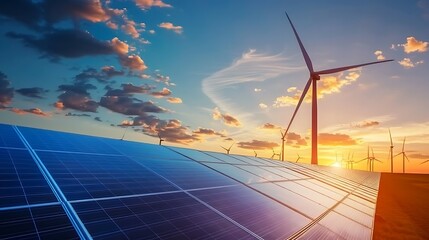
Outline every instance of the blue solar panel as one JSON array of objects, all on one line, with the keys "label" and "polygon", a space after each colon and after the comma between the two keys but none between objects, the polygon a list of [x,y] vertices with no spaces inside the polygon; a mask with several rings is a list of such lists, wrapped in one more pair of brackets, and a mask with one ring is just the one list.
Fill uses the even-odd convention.
[{"label": "blue solar panel", "polygon": [[51,131],[24,127],[19,127],[19,130],[24,136],[33,149],[38,150],[50,150],[54,151],[77,152],[91,153],[114,154],[119,154],[117,151],[103,141],[102,138],[88,136],[69,133]]},{"label": "blue solar panel", "polygon": [[64,210],[59,204],[57,205],[17,209],[0,211],[0,239],[79,239],[79,238]]},{"label": "blue solar panel", "polygon": [[37,153],[69,201],[70,200],[99,198],[150,193],[177,190],[176,188],[163,179],[129,158],[122,156],[96,155],[92,154],[79,154],[52,152],[44,152],[37,152]]},{"label": "blue solar panel", "polygon": [[0,147],[20,148],[25,148],[24,144],[22,142],[15,131],[12,126],[8,125],[0,124]]},{"label": "blue solar panel", "polygon": [[43,176],[34,161],[26,150],[6,149],[0,149],[0,204],[0,208],[4,207],[34,204],[53,202],[57,202],[57,200]]},{"label": "blue solar panel", "polygon": [[335,169],[241,156],[132,142],[20,127],[0,125],[2,132],[0,139],[0,238],[31,239],[35,238],[70,239],[78,238],[115,239],[143,238],[148,239],[283,239],[290,237],[306,239],[317,238],[370,238],[373,227],[379,175],[363,172],[346,174]]},{"label": "blue solar panel", "polygon": [[72,204],[91,234],[96,239],[118,239],[125,238],[134,239],[138,238],[151,239],[252,239],[251,235],[229,221],[223,218],[196,200],[184,193],[172,193],[150,196],[117,199],[102,201],[92,201]]}]

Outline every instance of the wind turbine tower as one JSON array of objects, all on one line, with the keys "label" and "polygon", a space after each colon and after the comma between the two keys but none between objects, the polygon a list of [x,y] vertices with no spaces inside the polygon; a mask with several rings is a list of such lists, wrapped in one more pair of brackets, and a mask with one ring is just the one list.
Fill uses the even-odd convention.
[{"label": "wind turbine tower", "polygon": [[282,143],[281,156],[281,160],[284,161],[284,146],[285,142],[286,132],[284,134],[280,129]]},{"label": "wind turbine tower", "polygon": [[232,143],[229,148],[224,148],[226,147],[221,146],[226,152],[226,154],[229,154],[231,149],[234,144],[235,143]]},{"label": "wind turbine tower", "polygon": [[165,140],[161,138],[160,134],[158,132],[159,144],[160,145],[162,145],[162,142],[165,141]]},{"label": "wind turbine tower", "polygon": [[294,112],[285,133],[286,135],[290,127],[301,104],[311,85],[312,85],[312,94],[311,92],[312,100],[312,145],[311,164],[318,164],[318,128],[317,121],[318,123],[317,114],[317,81],[320,80],[320,75],[332,74],[355,68],[373,64],[376,64],[384,62],[392,61],[394,60],[386,60],[366,63],[336,68],[319,71],[315,71],[311,60],[291,20],[286,12],[285,12],[293,31],[303,56],[310,75]]},{"label": "wind turbine tower", "polygon": [[391,134],[390,127],[389,129],[390,143],[391,143],[390,146],[390,152],[389,152],[391,164],[391,173],[393,173],[393,149],[394,147]]}]

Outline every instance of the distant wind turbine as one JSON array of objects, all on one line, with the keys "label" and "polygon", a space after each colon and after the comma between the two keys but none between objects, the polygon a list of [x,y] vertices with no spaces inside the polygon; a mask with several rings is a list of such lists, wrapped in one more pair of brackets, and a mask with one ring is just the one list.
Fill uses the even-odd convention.
[{"label": "distant wind turbine", "polygon": [[300,39],[296,30],[291,20],[286,12],[285,12],[299,45],[306,64],[310,74],[309,78],[304,89],[294,112],[287,128],[285,134],[288,132],[291,125],[299,108],[309,89],[310,85],[312,85],[312,94],[311,92],[312,100],[312,147],[311,164],[318,164],[318,148],[317,142],[318,138],[317,121],[317,80],[320,80],[320,75],[331,74],[340,72],[351,69],[368,65],[391,61],[394,60],[386,60],[366,63],[336,68],[319,71],[314,71],[313,67],[312,62]]},{"label": "distant wind turbine", "polygon": [[258,154],[257,153],[255,150],[253,150],[255,155],[253,156],[257,157]]},{"label": "distant wind turbine", "polygon": [[282,130],[280,130],[282,143],[281,156],[281,160],[284,161],[284,146],[285,142],[286,132],[284,134]]},{"label": "distant wind turbine", "polygon": [[274,159],[275,156],[278,156],[280,161],[280,156],[281,156],[279,153],[275,153],[274,149],[272,149],[273,155],[272,153],[271,159]]},{"label": "distant wind turbine", "polygon": [[367,156],[367,157],[360,160],[355,163],[358,163],[366,160],[367,162],[367,170],[371,172],[375,171],[374,170],[374,162],[376,161],[381,163],[383,162],[375,158],[373,148],[371,148],[372,154],[372,156],[370,156],[370,148],[368,145]]},{"label": "distant wind turbine", "polygon": [[122,141],[124,139],[126,132],[128,128],[128,126],[126,126],[123,134],[120,140]]},{"label": "distant wind turbine", "polygon": [[391,163],[391,173],[393,173],[393,150],[394,146],[393,144],[391,132],[389,127],[388,131],[389,130],[390,141],[391,145],[390,146],[390,150],[389,154]]},{"label": "distant wind turbine", "polygon": [[296,164],[301,158],[299,154],[297,154],[298,157],[295,162]]},{"label": "distant wind turbine", "polygon": [[165,140],[161,138],[160,134],[158,132],[159,144],[160,145],[162,145],[162,142],[165,141]]},{"label": "distant wind turbine", "polygon": [[354,153],[351,154],[351,158],[350,156],[350,152],[349,152],[347,161],[346,162],[346,168],[348,169],[352,169],[353,171],[354,163],[355,163],[353,159]]},{"label": "distant wind turbine", "polygon": [[226,152],[228,154],[229,154],[231,149],[234,144],[235,143],[232,143],[229,148],[226,148],[222,146],[220,147],[223,148]]},{"label": "distant wind turbine", "polygon": [[404,149],[405,147],[405,143],[406,137],[404,137],[402,149],[402,152],[399,153],[394,156],[394,157],[398,156],[402,154],[403,166],[403,173],[405,173],[405,157],[409,163],[409,161],[408,156],[406,154]]}]

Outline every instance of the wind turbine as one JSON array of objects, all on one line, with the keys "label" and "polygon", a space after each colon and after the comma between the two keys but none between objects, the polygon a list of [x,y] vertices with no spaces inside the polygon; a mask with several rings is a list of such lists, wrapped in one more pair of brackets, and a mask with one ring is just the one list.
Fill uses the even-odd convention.
[{"label": "wind turbine", "polygon": [[296,163],[300,160],[298,159],[301,159],[300,155],[298,154],[297,153],[298,158],[297,158],[295,163]]},{"label": "wind turbine", "polygon": [[404,151],[406,137],[404,137],[402,149],[402,152],[399,153],[394,156],[395,157],[402,154],[403,166],[403,173],[405,173],[405,157],[409,163],[409,160],[407,154],[406,156],[405,149]]},{"label": "wind turbine", "polygon": [[301,96],[294,112],[287,128],[285,134],[288,132],[290,127],[301,104],[309,89],[310,85],[312,85],[312,94],[311,92],[312,100],[312,147],[311,164],[318,164],[318,148],[317,142],[318,138],[317,121],[318,123],[317,114],[317,81],[320,80],[320,75],[323,75],[336,73],[351,69],[368,65],[376,64],[384,62],[392,61],[394,60],[387,60],[372,62],[330,69],[319,71],[315,71],[313,68],[312,62],[300,39],[296,30],[291,20],[286,12],[285,12],[301,50],[303,56],[307,67],[309,71],[310,76],[305,86]]},{"label": "wind turbine", "polygon": [[284,160],[284,146],[285,142],[286,132],[284,134],[282,130],[280,130],[282,143],[281,159],[283,162]]},{"label": "wind turbine", "polygon": [[275,156],[278,156],[280,161],[280,154],[279,153],[275,153],[274,149],[272,149],[273,155],[272,154],[271,159],[274,159]]},{"label": "wind turbine", "polygon": [[120,140],[122,141],[124,139],[126,132],[128,128],[128,126],[126,126],[123,134]]},{"label": "wind turbine", "polygon": [[159,144],[160,145],[162,145],[162,142],[165,141],[165,140],[161,138],[160,134],[158,132]]},{"label": "wind turbine", "polygon": [[354,153],[351,154],[351,158],[350,156],[350,152],[349,152],[347,161],[345,162],[347,163],[346,167],[347,169],[351,169],[353,170],[354,163],[355,163],[353,159]]},{"label": "wind turbine", "polygon": [[393,149],[394,147],[391,134],[390,128],[387,130],[389,130],[390,142],[391,143],[390,148],[390,152],[389,152],[391,163],[391,173],[393,173]]},{"label": "wind turbine", "polygon": [[374,172],[374,162],[376,161],[382,163],[382,161],[381,161],[376,158],[375,159],[373,148],[371,148],[372,152],[371,163],[371,172]]},{"label": "wind turbine", "polygon": [[226,147],[221,146],[225,151],[226,149],[226,153],[229,154],[231,149],[234,144],[235,143],[232,143],[229,148],[224,148]]},{"label": "wind turbine", "polygon": [[257,152],[254,150],[253,150],[255,155],[253,156],[257,157]]}]

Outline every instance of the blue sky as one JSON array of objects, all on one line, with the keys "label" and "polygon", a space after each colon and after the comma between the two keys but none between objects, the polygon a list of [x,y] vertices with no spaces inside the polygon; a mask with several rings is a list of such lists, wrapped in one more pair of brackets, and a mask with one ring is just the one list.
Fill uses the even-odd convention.
[{"label": "blue sky", "polygon": [[[319,112],[319,143],[320,163],[330,165],[353,152],[356,160],[365,157],[368,144],[374,148],[375,156],[384,162],[376,166],[376,170],[389,171],[388,155],[389,143],[388,128],[392,131],[395,146],[394,154],[401,152],[403,137],[407,136],[406,151],[410,159],[408,171],[429,172],[429,166],[418,164],[429,159],[429,115],[425,106],[429,101],[427,80],[429,4],[427,0],[405,1],[172,1],[147,0],[111,1],[86,0],[74,1],[38,1],[21,0],[0,2],[0,88],[0,122],[116,138],[120,138],[128,125],[125,139],[157,143],[158,133],[166,140],[166,144],[221,152],[220,145],[229,146],[234,143],[231,153],[253,155],[253,149],[261,156],[269,157],[280,150],[280,130],[286,127],[308,77],[308,73],[300,50],[284,12],[288,12],[317,70],[392,58],[396,61],[356,69],[324,77],[318,82]],[[299,153],[303,162],[310,162],[310,103],[306,100],[295,119],[287,138],[285,157],[294,161]],[[395,159],[395,171],[402,171],[400,156]],[[357,168],[366,168],[362,162]]]}]

